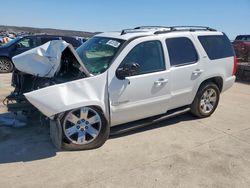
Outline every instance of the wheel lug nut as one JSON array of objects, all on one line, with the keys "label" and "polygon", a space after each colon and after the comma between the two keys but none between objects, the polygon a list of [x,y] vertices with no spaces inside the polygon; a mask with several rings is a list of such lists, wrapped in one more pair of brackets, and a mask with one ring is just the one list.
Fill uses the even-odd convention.
[{"label": "wheel lug nut", "polygon": [[87,121],[84,123],[89,124],[89,122]]},{"label": "wheel lug nut", "polygon": [[88,129],[88,126],[86,126],[85,129]]},{"label": "wheel lug nut", "polygon": [[82,121],[77,121],[78,124],[82,123],[80,122]]}]

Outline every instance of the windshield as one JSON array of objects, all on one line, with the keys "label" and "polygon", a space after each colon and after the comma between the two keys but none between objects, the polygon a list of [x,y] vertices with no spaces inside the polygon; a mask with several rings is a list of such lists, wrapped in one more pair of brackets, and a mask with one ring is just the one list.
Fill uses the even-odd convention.
[{"label": "windshield", "polygon": [[76,50],[78,54],[85,66],[88,70],[91,73],[95,75],[102,73],[107,70],[110,65],[112,60],[124,42],[124,40],[110,38],[102,37],[93,37],[87,41],[81,46]]},{"label": "windshield", "polygon": [[16,38],[11,40],[7,43],[2,45],[1,47],[9,47],[10,46],[20,39],[20,37],[18,37]]}]

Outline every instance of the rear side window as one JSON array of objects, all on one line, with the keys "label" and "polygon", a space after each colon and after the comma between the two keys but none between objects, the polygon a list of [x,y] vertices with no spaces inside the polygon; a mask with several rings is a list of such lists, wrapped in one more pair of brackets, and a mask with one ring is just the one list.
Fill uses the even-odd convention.
[{"label": "rear side window", "polygon": [[210,59],[212,60],[229,57],[234,56],[234,52],[231,44],[229,40],[226,35],[214,35],[212,36],[199,36],[198,38],[203,47],[207,54]]},{"label": "rear side window", "polygon": [[166,43],[169,54],[170,62],[171,66],[178,66],[195,63],[198,59],[198,55],[196,50],[191,40],[185,37],[182,37],[178,38],[174,38],[166,39]]}]

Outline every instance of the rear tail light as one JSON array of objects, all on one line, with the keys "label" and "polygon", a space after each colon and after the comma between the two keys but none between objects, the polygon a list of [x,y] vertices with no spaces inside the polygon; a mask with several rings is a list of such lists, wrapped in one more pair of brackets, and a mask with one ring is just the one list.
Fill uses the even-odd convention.
[{"label": "rear tail light", "polygon": [[234,59],[234,63],[232,75],[235,75],[236,73],[237,63],[237,59],[235,54]]}]

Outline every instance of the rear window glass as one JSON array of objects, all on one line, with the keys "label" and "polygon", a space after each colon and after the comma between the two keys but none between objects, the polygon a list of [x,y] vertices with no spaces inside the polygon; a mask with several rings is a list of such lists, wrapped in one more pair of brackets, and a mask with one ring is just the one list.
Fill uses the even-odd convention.
[{"label": "rear window glass", "polygon": [[250,35],[239,35],[241,36],[237,36],[235,40],[248,41],[250,41]]},{"label": "rear window glass", "polygon": [[214,35],[210,36],[199,36],[198,38],[207,54],[210,59],[212,60],[229,57],[234,56],[234,52],[231,44],[229,40],[226,35]]},{"label": "rear window glass", "polygon": [[61,38],[57,37],[41,37],[41,43],[43,44],[49,41],[55,40],[59,40]]},{"label": "rear window glass", "polygon": [[66,41],[68,43],[72,44],[73,47],[79,47],[82,43],[78,40],[73,38],[67,37],[62,37],[62,40]]}]

